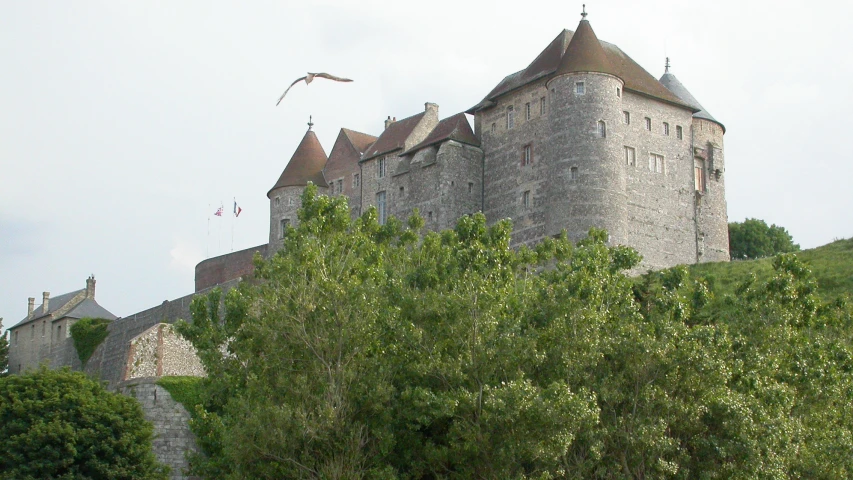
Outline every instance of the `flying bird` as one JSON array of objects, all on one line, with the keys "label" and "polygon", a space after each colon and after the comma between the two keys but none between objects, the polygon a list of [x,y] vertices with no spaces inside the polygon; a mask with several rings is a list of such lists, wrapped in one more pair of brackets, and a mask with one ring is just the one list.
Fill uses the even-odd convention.
[{"label": "flying bird", "polygon": [[296,84],[303,80],[304,80],[306,84],[310,84],[315,77],[325,78],[331,80],[341,82],[352,82],[353,80],[345,78],[339,77],[326,73],[309,73],[305,76],[297,79],[287,88],[281,96],[276,104],[277,107],[283,99],[291,88]]}]

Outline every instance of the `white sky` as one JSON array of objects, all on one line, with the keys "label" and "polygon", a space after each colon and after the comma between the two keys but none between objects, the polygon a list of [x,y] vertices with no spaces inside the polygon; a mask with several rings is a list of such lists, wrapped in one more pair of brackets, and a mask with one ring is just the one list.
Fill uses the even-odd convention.
[{"label": "white sky", "polygon": [[[328,154],[341,126],[377,135],[387,115],[401,118],[420,112],[427,101],[438,103],[442,119],[474,105],[506,75],[524,68],[563,28],[576,29],[582,5],[550,0],[533,2],[387,1],[85,1],[5,1],[0,4],[0,312],[6,328],[26,316],[26,299],[48,289],[54,296],[84,287],[87,275],[96,274],[99,304],[122,317],[193,291],[193,267],[201,259],[230,251],[237,250],[266,243],[269,225],[267,191],[275,183],[305,131],[309,114],[314,115],[315,129]],[[730,222],[753,216],[785,227],[805,249],[853,236],[853,163],[849,144],[853,63],[847,52],[853,43],[853,2],[814,3],[771,1],[587,1],[588,18],[600,39],[614,43],[657,78],[663,73],[664,56],[672,57],[672,71],[713,116],[725,124],[726,183]],[[324,71],[355,79],[355,83],[339,84],[322,80],[295,86],[278,109],[273,105],[288,83],[308,71]],[[244,211],[238,219],[211,216],[221,201],[230,213],[234,196]]]}]

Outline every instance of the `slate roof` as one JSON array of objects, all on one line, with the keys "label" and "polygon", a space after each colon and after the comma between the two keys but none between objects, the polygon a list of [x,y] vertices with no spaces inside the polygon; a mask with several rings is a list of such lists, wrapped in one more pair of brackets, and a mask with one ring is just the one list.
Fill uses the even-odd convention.
[{"label": "slate roof", "polygon": [[377,156],[403,148],[406,140],[414,129],[424,116],[426,112],[420,113],[403,119],[390,124],[382,133],[375,142],[364,154],[361,160],[364,161]]},{"label": "slate roof", "polygon": [[280,187],[293,186],[306,186],[309,181],[318,186],[324,187],[328,186],[322,172],[328,158],[314,132],[309,129],[306,133],[275,185],[270,190],[267,195],[269,199],[272,191]]},{"label": "slate roof", "polygon": [[660,78],[660,83],[686,103],[692,107],[698,110],[693,116],[699,118],[705,119],[719,124],[725,134],[725,127],[722,123],[718,121],[707,111],[672,73],[667,72]]},{"label": "slate roof", "polygon": [[598,72],[618,76],[610,62],[606,53],[588,21],[584,19],[580,22],[565,51],[556,70],[557,75],[582,72]]},{"label": "slate roof", "polygon": [[466,117],[464,112],[462,112],[440,121],[425,139],[420,143],[407,150],[405,154],[412,153],[424,148],[447,140],[451,140],[479,147],[480,143],[474,134]]},{"label": "slate roof", "polygon": [[[32,318],[25,317],[11,328],[14,328],[36,320],[42,319],[51,315],[63,308],[76,296],[81,293],[85,294],[85,289],[81,289],[50,298],[48,304],[48,313],[42,313],[41,305],[36,305],[33,314]],[[64,315],[64,317],[77,318],[91,317],[94,318],[103,318],[113,320],[117,317],[102,307],[93,299],[85,299],[80,302]]]},{"label": "slate roof", "polygon": [[[527,68],[507,76],[479,103],[465,112],[472,115],[476,110],[494,105],[494,101],[502,95],[542,78],[555,74],[573,37],[577,33],[569,30],[563,30],[530,64]],[[605,41],[599,41],[602,48],[612,69],[612,73],[624,81],[626,89],[670,103],[696,110],[670,91],[618,47]]]},{"label": "slate roof", "polygon": [[367,134],[344,128],[340,129],[346,136],[350,142],[356,149],[361,156],[377,141],[377,137]]}]

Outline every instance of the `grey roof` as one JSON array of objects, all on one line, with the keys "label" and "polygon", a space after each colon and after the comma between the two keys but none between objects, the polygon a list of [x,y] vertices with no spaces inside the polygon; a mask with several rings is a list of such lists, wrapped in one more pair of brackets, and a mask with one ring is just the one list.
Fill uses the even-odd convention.
[{"label": "grey roof", "polygon": [[86,298],[70,311],[64,315],[65,317],[76,318],[101,318],[109,320],[115,320],[117,317],[101,306],[93,299]]},{"label": "grey roof", "polygon": [[693,114],[694,117],[705,119],[717,123],[723,128],[723,132],[725,132],[725,126],[717,120],[705,109],[676,77],[673,73],[665,72],[659,81],[674,94],[686,103],[700,111]]},{"label": "grey roof", "polygon": [[[36,305],[32,318],[25,317],[11,328],[14,328],[25,324],[29,322],[44,318],[56,312],[66,306],[76,296],[82,293],[85,294],[85,289],[81,289],[50,298],[48,304],[48,313],[43,313],[40,305]],[[102,307],[93,299],[84,299],[65,314],[65,317],[76,318],[93,317],[113,320],[117,317]]]}]

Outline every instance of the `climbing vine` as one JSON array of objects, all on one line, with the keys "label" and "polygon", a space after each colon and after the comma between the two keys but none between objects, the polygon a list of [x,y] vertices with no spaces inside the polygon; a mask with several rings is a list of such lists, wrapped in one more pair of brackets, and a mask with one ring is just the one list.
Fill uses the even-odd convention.
[{"label": "climbing vine", "polygon": [[76,350],[81,363],[85,366],[97,347],[104,341],[108,334],[108,326],[110,320],[99,318],[82,318],[70,327],[70,333]]}]

